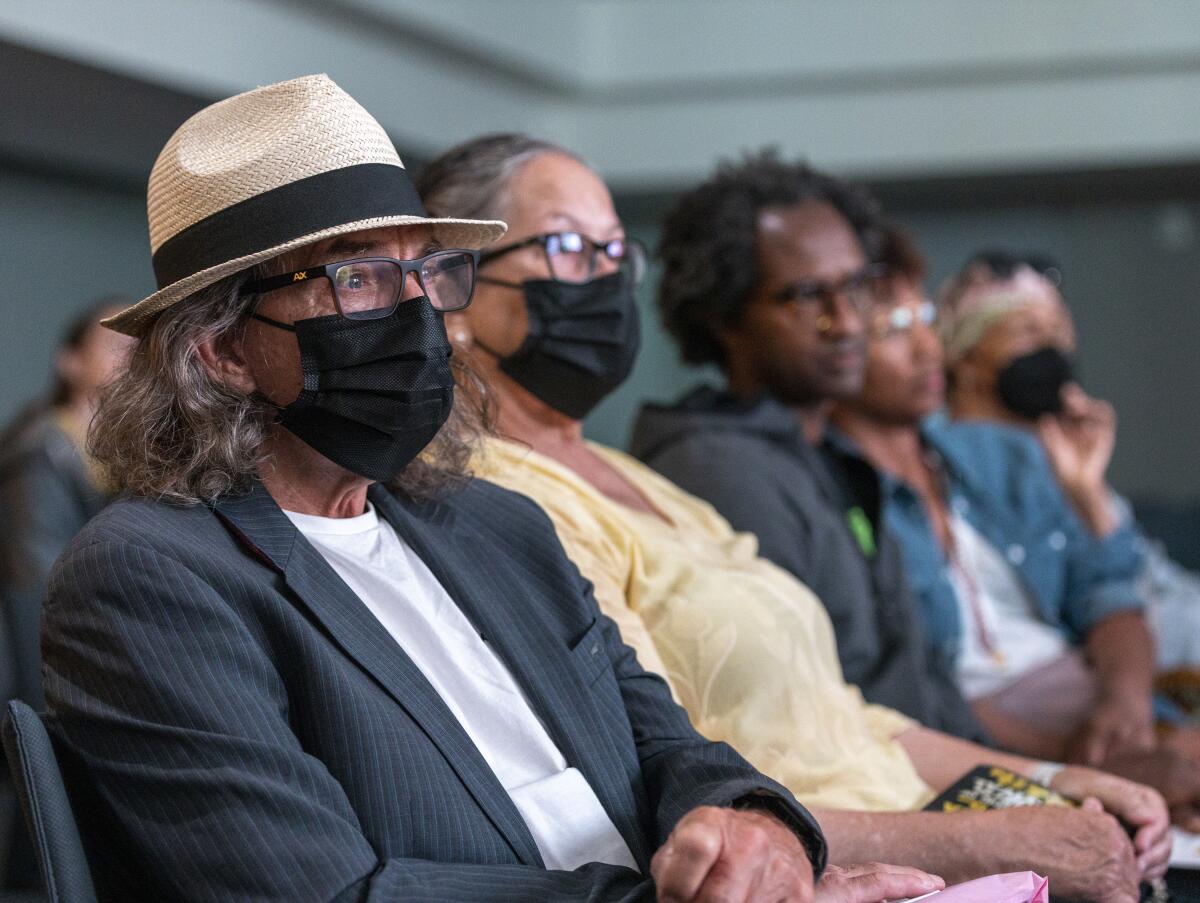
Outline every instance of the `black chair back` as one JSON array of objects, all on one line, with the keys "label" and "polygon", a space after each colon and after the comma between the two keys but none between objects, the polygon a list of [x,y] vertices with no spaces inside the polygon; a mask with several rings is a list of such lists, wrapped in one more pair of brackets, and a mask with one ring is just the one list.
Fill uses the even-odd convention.
[{"label": "black chair back", "polygon": [[96,903],[96,894],[85,852],[50,738],[39,716],[24,702],[13,700],[7,704],[7,715],[3,727],[3,742],[17,794],[34,847],[49,903]]}]

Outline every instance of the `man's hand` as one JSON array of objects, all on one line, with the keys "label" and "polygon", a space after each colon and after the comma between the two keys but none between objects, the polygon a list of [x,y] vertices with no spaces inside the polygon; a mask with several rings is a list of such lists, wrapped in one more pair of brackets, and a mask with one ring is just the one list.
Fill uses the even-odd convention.
[{"label": "man's hand", "polygon": [[1094,767],[1100,766],[1113,756],[1146,751],[1154,747],[1156,740],[1153,728],[1153,709],[1149,694],[1130,692],[1115,692],[1102,697],[1093,709],[1085,723],[1069,744],[1068,759]]},{"label": "man's hand", "polygon": [[1005,823],[999,832],[989,833],[986,839],[964,835],[961,842],[967,847],[982,843],[987,847],[976,852],[1006,864],[995,871],[1031,870],[1048,877],[1056,898],[1081,899],[1104,903],[1138,903],[1138,887],[1141,876],[1129,838],[1116,818],[1106,813],[1095,799],[1089,799],[1080,809],[1058,806],[1008,808],[984,813],[991,822]]},{"label": "man's hand", "polygon": [[1105,474],[1115,446],[1116,426],[1115,412],[1109,403],[1089,397],[1076,383],[1070,383],[1062,389],[1063,410],[1058,414],[1042,417],[1037,423],[1037,432],[1061,486],[1093,533],[1102,537],[1117,527],[1117,520],[1111,504]]},{"label": "man's hand", "polygon": [[686,903],[714,900],[742,903],[785,900],[809,903],[814,900],[813,871],[806,849],[797,836],[777,818],[764,812],[700,806],[686,814],[651,861],[651,874],[656,884],[659,903]]},{"label": "man's hand", "polygon": [[879,903],[886,900],[921,896],[945,888],[945,882],[939,877],[912,868],[873,863],[869,863],[843,868],[829,865],[816,888],[815,903]]},{"label": "man's hand", "polygon": [[1153,788],[1162,795],[1172,822],[1189,831],[1200,831],[1200,763],[1175,749],[1161,746],[1152,751],[1118,756],[1106,761],[1104,768],[1114,774]]},{"label": "man's hand", "polygon": [[[1071,765],[1060,772],[1052,782],[1052,789],[1081,800],[1091,800],[1116,817],[1134,832],[1133,842],[1138,868],[1143,879],[1157,878],[1165,873],[1171,849],[1170,823],[1167,801],[1152,787],[1116,775]],[[1129,770],[1121,772],[1135,779],[1153,774],[1156,760],[1162,759],[1158,752],[1145,755],[1140,754],[1128,760],[1114,760],[1114,766],[1124,761]],[[1200,776],[1193,774],[1188,784],[1193,794],[1188,802],[1200,800]],[[1180,772],[1159,775],[1177,781],[1184,777]],[[1179,756],[1181,766],[1188,766],[1194,773],[1198,769]]]}]

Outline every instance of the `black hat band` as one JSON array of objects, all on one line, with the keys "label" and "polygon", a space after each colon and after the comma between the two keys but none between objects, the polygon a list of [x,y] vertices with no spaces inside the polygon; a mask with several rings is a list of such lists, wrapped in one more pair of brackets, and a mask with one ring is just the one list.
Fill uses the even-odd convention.
[{"label": "black hat band", "polygon": [[397,216],[426,217],[421,200],[405,169],[389,164],[370,163],[330,170],[267,191],[222,209],[187,227],[163,243],[153,255],[153,267],[159,289],[217,265],[286,244],[295,239],[341,225],[375,218]]}]

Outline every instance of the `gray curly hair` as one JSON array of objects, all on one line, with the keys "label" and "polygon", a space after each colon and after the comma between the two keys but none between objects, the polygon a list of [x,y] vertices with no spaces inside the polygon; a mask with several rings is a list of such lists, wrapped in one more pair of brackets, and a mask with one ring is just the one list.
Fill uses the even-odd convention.
[{"label": "gray curly hair", "polygon": [[[258,297],[241,291],[245,284],[266,274],[265,268],[255,268],[217,282],[162,312],[133,349],[127,369],[103,391],[90,431],[88,448],[121,490],[182,505],[209,503],[224,495],[246,492],[256,481],[270,424],[277,416],[276,408],[260,397],[236,392],[209,374],[197,351],[202,342],[213,341],[218,349],[228,348],[240,335]],[[491,420],[485,393],[478,378],[462,361],[452,360],[457,386],[454,408],[447,422],[425,451],[388,485],[415,498],[429,498],[465,482],[477,442]]]}]

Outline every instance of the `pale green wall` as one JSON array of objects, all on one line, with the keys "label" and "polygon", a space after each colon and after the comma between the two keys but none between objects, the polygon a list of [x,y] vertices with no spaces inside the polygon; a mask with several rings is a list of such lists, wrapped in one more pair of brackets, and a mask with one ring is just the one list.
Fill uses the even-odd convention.
[{"label": "pale green wall", "polygon": [[6,421],[23,402],[44,391],[49,384],[53,353],[63,328],[74,313],[101,296],[115,293],[141,297],[153,290],[143,198],[124,191],[96,187],[68,179],[52,178],[0,167],[0,272],[3,276],[0,302],[0,422]]}]

